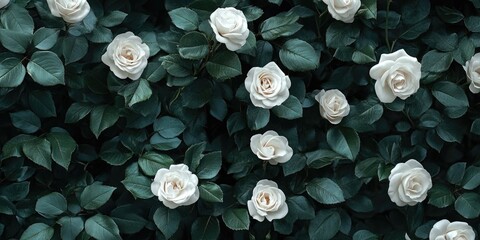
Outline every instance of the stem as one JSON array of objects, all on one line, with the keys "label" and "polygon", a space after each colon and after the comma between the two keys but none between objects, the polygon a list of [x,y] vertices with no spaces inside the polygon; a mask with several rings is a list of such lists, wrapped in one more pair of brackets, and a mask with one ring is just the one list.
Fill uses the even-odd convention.
[{"label": "stem", "polygon": [[389,41],[388,26],[388,22],[389,18],[388,17],[390,8],[391,0],[387,0],[386,18],[385,27],[385,39],[387,47],[391,53],[392,49],[392,48]]}]

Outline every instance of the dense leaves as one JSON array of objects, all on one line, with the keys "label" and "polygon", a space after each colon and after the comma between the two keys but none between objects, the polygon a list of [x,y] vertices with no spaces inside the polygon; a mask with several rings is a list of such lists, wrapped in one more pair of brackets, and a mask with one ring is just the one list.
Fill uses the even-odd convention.
[{"label": "dense leaves", "polygon": [[[0,13],[0,239],[370,239],[405,239],[406,234],[412,239],[428,239],[433,224],[440,219],[467,222],[478,233],[480,229],[480,112],[479,107],[477,61],[470,60],[480,50],[480,1],[440,1],[418,0],[390,1],[362,0],[352,23],[336,20],[323,0],[271,0],[255,1],[233,0],[167,0],[163,1],[87,0],[90,10],[75,24],[53,14],[45,0],[11,0]],[[377,95],[382,83],[371,78],[369,71],[383,56],[402,48],[421,63],[421,77],[418,90],[407,98],[383,104]],[[424,201],[414,206],[397,207],[388,195],[390,173],[394,166],[410,159],[417,159],[431,175],[433,184]],[[175,189],[181,185],[155,185],[166,175],[162,171],[182,162],[195,177],[188,180],[198,183],[194,203],[171,208],[163,203],[162,189]],[[256,183],[263,179],[274,181],[286,197],[279,196],[289,211],[283,218],[259,222],[251,216],[255,211],[252,196]],[[335,125],[323,117],[316,95],[322,90],[339,89],[347,98],[350,113]],[[289,80],[282,83],[281,100],[268,108],[258,107],[258,101],[275,94],[277,69],[250,77],[259,83],[246,89],[245,81],[250,68],[264,66],[274,61]],[[114,38],[129,30],[149,48],[145,63],[135,64],[138,48],[106,52]],[[209,14],[221,7],[232,7],[242,12],[248,25],[225,13],[214,32]],[[252,136],[273,130],[288,141],[279,143],[279,138],[251,145]],[[139,70],[138,79],[120,78],[117,71]],[[273,165],[269,155],[290,155],[289,161]],[[245,38],[239,49],[230,51],[225,41],[240,42]],[[118,60],[119,70],[105,64],[109,57]],[[273,201],[275,197],[263,195],[263,201]],[[402,81],[405,68],[394,80]],[[467,61],[473,72],[467,76]],[[284,143],[286,149],[273,149]]]}]

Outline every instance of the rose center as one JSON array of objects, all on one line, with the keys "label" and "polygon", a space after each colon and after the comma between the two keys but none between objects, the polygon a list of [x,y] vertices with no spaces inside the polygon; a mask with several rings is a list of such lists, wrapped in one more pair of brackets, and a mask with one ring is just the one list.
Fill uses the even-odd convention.
[{"label": "rose center", "polygon": [[335,96],[335,98],[334,96],[330,105],[331,110],[335,112],[336,112],[340,109],[342,104],[340,99],[339,98]]},{"label": "rose center", "polygon": [[178,192],[184,189],[184,182],[179,179],[175,177],[174,178],[167,180],[164,185],[164,191],[167,192],[171,192],[172,189],[174,192]]},{"label": "rose center", "polygon": [[76,7],[76,6],[78,3],[77,4],[77,0],[65,0],[61,1],[58,1],[56,2],[64,8],[69,9]]},{"label": "rose center", "polygon": [[351,0],[341,0],[339,1],[334,1],[334,7],[341,8],[345,7],[351,4]]},{"label": "rose center", "polygon": [[261,80],[261,85],[263,90],[268,90],[268,89],[272,88],[272,82],[270,78],[266,77],[262,77]]},{"label": "rose center", "polygon": [[272,76],[267,73],[264,73],[259,76],[259,81],[258,92],[262,93],[265,95],[269,95],[274,93],[276,86],[275,80],[274,80],[273,76]]},{"label": "rose center", "polygon": [[130,48],[123,48],[121,52],[121,56],[126,59],[130,61],[133,61],[135,58],[135,52]]},{"label": "rose center", "polygon": [[418,182],[414,182],[409,184],[410,185],[408,189],[409,191],[413,193],[417,193],[421,192],[422,189],[421,184],[418,183]]},{"label": "rose center", "polygon": [[398,90],[399,91],[403,90],[406,86],[406,81],[405,77],[403,73],[398,73],[394,75],[392,79],[392,86],[394,90]]},{"label": "rose center", "polygon": [[233,13],[229,12],[225,12],[221,17],[221,19],[222,25],[226,27],[226,28],[233,29],[237,27],[237,24],[236,17]]},{"label": "rose center", "polygon": [[259,198],[260,203],[265,206],[270,206],[271,202],[271,198],[269,193],[263,192],[262,192]]},{"label": "rose center", "polygon": [[474,72],[480,75],[480,68],[476,68],[475,70],[474,68]]},{"label": "rose center", "polygon": [[265,156],[270,156],[274,155],[275,149],[274,147],[270,146],[264,146],[263,149],[262,153],[263,152]]}]

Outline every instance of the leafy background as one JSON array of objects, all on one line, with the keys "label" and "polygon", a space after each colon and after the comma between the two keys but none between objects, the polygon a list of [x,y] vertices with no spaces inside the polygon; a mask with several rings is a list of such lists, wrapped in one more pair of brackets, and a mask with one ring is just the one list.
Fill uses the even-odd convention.
[{"label": "leafy background", "polygon": [[[433,223],[441,219],[466,221],[478,232],[480,209],[480,124],[479,97],[470,93],[462,65],[473,56],[480,44],[480,0],[450,0],[439,1],[417,0],[387,1],[364,0],[353,24],[346,24],[332,19],[322,1],[296,0],[241,1],[237,0],[170,0],[160,1],[88,0],[92,11],[81,23],[66,25],[61,18],[52,17],[45,0],[18,0],[0,11],[0,133],[2,149],[0,175],[0,238],[5,239],[120,239],[169,239],[404,239],[405,232],[413,239],[426,239]],[[368,72],[382,54],[403,48],[422,63],[421,89],[405,101],[399,99],[389,104],[381,104],[376,96]],[[171,210],[163,206],[150,191],[151,180],[158,169],[183,161],[200,179],[200,199],[196,204]],[[134,81],[117,79],[101,61],[100,57],[115,35],[131,30],[150,47],[151,57],[141,79]],[[243,84],[247,71],[252,67],[264,65],[273,60],[292,78],[291,97],[281,106],[266,110],[254,107]],[[388,174],[395,164],[411,158],[419,160],[432,175],[433,186],[424,202],[413,207],[396,207],[387,196]],[[235,53],[216,43],[208,22],[209,14],[219,7],[236,7],[244,12],[249,22],[250,35],[246,45]],[[257,181],[266,178],[276,181],[287,196],[289,214],[282,220],[258,222],[249,217],[246,204]],[[249,149],[250,136],[274,129],[287,138],[295,153],[289,162],[275,166],[264,164]],[[350,115],[337,127],[320,117],[314,90],[339,88],[347,97],[351,107]]]}]

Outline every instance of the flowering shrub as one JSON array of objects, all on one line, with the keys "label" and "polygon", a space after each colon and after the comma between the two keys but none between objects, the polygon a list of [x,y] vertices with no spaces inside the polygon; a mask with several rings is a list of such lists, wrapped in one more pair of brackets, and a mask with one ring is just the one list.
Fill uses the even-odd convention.
[{"label": "flowering shrub", "polygon": [[480,0],[435,1],[423,0],[162,0],[0,0],[0,239],[7,239],[326,239],[387,239],[474,240],[478,234],[480,223],[480,31]]}]

